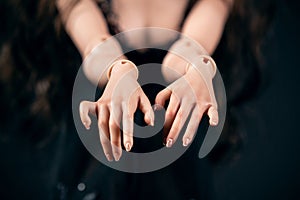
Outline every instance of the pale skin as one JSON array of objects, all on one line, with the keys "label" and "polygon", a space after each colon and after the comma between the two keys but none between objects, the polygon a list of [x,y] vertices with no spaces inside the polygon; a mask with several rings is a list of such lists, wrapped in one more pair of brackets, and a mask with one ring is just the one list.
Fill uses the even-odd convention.
[{"label": "pale skin", "polygon": [[[209,54],[213,53],[220,40],[233,0],[199,0],[192,9],[185,21],[181,30],[179,28],[188,0],[113,0],[113,10],[119,17],[119,30],[124,31],[139,27],[158,27],[176,30],[193,39],[204,47]],[[131,63],[119,63],[115,65],[108,80],[105,76],[101,81],[108,84],[100,99],[96,102],[83,101],[80,106],[81,121],[88,130],[91,124],[88,113],[98,114],[98,124],[101,144],[108,161],[119,160],[122,152],[121,141],[129,152],[133,144],[133,115],[138,106],[145,115],[145,122],[149,125],[153,125],[154,115],[151,105],[135,78],[132,77],[132,73],[128,73],[128,77],[123,79],[120,77],[133,69]],[[193,139],[203,114],[207,113],[210,119],[210,125],[218,125],[218,116],[216,104],[205,84],[203,79],[195,69],[191,68],[186,69],[186,61],[169,52],[163,62],[162,72],[167,81],[174,81],[170,86],[160,92],[157,96],[155,102],[158,108],[163,106],[166,100],[171,100],[167,108],[165,118],[164,131],[166,146],[171,147],[177,140],[181,129],[190,112],[191,117],[182,139],[182,144],[187,147]],[[69,0],[58,0],[57,5],[64,20],[66,29],[82,56],[83,61],[95,46],[110,37],[105,19],[101,11],[93,0],[82,0],[74,6],[68,15],[64,15]],[[119,95],[117,100],[112,93],[112,88],[118,88],[119,79],[126,81],[126,85],[132,85],[127,90]],[[96,73],[89,73],[93,69],[86,69],[86,74],[89,79],[94,80],[98,78]],[[122,119],[123,125],[123,142],[121,138],[119,124]],[[136,42],[143,42],[143,37],[132,36]],[[120,113],[117,121],[112,116],[112,112]],[[176,71],[178,76],[171,76],[169,71]],[[183,93],[181,88],[176,85],[186,85]],[[170,38],[161,38],[162,43]],[[193,94],[189,99],[187,93]]]}]

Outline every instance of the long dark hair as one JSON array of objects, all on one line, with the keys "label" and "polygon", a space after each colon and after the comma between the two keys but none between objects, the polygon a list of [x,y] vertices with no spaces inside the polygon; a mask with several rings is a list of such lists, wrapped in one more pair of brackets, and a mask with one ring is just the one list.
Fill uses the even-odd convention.
[{"label": "long dark hair", "polygon": [[0,61],[0,83],[1,103],[0,110],[2,114],[0,118],[1,122],[0,132],[2,137],[12,136],[15,132],[18,136],[23,136],[31,142],[39,147],[45,144],[59,131],[62,121],[71,111],[70,107],[72,87],[78,66],[81,64],[81,57],[70,39],[62,28],[62,23],[55,5],[55,1],[42,0],[36,1],[30,1],[12,0],[12,1],[1,1],[1,21],[5,22],[4,30],[1,34],[0,42],[1,46]]},{"label": "long dark hair", "polygon": [[[4,25],[4,30],[0,36],[1,53],[0,58],[0,91],[1,95],[0,106],[1,134],[4,138],[7,133],[18,133],[39,146],[43,145],[58,131],[61,121],[71,114],[71,91],[76,72],[81,63],[80,55],[62,27],[62,21],[55,6],[55,1],[40,0],[36,1],[13,0],[11,1],[2,1],[0,8],[0,18]],[[237,0],[234,4],[219,45],[213,56],[217,62],[225,83],[228,101],[228,114],[224,132],[218,146],[211,155],[212,160],[220,160],[225,151],[237,152],[241,144],[242,135],[234,114],[235,107],[256,94],[261,82],[263,56],[260,51],[264,36],[270,24],[275,8],[272,0],[261,1],[251,0]],[[112,33],[117,30],[116,22],[117,18],[113,13],[108,1],[103,0],[98,2],[108,21]],[[191,0],[188,5],[186,14],[195,5],[196,0]],[[70,8],[76,4],[77,0],[70,0]]]}]

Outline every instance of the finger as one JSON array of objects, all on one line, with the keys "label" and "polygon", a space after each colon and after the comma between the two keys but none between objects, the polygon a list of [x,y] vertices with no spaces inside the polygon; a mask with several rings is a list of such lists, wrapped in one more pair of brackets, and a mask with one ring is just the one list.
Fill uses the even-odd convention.
[{"label": "finger", "polygon": [[89,113],[91,113],[95,115],[96,109],[96,103],[94,102],[86,101],[82,101],[79,106],[79,110],[80,118],[83,124],[88,131],[90,129],[91,121],[90,116],[89,118]]},{"label": "finger", "polygon": [[196,105],[192,112],[189,123],[188,122],[187,128],[182,140],[183,144],[183,146],[188,146],[191,142],[194,137],[200,123],[204,111],[203,111],[197,106]]},{"label": "finger", "polygon": [[172,94],[170,98],[170,101],[167,109],[165,115],[165,121],[163,131],[164,143],[165,143],[167,147],[171,147],[173,143],[173,139],[168,139],[166,142],[166,139],[168,135],[174,120],[179,106],[179,101],[177,97],[173,94]]},{"label": "finger", "polygon": [[140,96],[140,100],[139,105],[140,110],[144,113],[144,118],[145,122],[149,125],[154,126],[154,113],[149,100],[146,95],[145,95],[143,91]]},{"label": "finger", "polygon": [[110,137],[108,125],[109,119],[109,112],[108,107],[104,105],[100,105],[99,107],[98,105],[98,124],[100,140],[103,150],[104,154],[106,157],[108,161],[113,161],[113,156],[110,141]]},{"label": "finger", "polygon": [[[191,105],[190,105],[187,103],[182,103],[178,111],[174,120],[171,128],[167,137],[166,141],[173,141],[172,143],[174,144],[176,141],[179,135],[182,128],[186,121],[191,110]],[[168,144],[167,147],[170,147]]]},{"label": "finger", "polygon": [[163,89],[165,90],[160,91],[157,95],[155,99],[155,103],[154,110],[157,110],[162,109],[165,104],[165,101],[169,99],[172,93],[172,91],[168,88]]},{"label": "finger", "polygon": [[120,126],[119,126],[121,118],[121,105],[113,103],[111,105],[109,121],[109,126],[110,138],[111,146],[113,154],[115,161],[118,161],[120,158],[122,153],[121,142]]},{"label": "finger", "polygon": [[209,122],[211,126],[215,126],[217,125],[219,121],[218,112],[215,106],[211,106],[208,110],[207,114],[208,114],[210,120],[209,121]]},{"label": "finger", "polygon": [[129,108],[127,104],[123,103],[122,105],[123,115],[123,144],[126,150],[126,151],[130,151],[133,145],[133,113],[135,112],[129,112]]}]

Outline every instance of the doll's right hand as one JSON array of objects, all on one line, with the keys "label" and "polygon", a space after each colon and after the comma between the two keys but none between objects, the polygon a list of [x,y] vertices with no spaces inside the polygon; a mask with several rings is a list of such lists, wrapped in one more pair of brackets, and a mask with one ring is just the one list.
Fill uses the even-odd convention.
[{"label": "doll's right hand", "polygon": [[133,123],[134,114],[138,106],[144,114],[144,120],[149,125],[154,125],[154,114],[150,102],[137,81],[137,72],[133,63],[125,60],[120,60],[115,63],[112,69],[110,78],[104,91],[103,94],[99,100],[95,102],[86,101],[82,101],[79,108],[81,120],[85,127],[89,129],[91,124],[91,120],[88,113],[91,113],[98,116],[98,124],[100,139],[106,158],[111,162],[114,158],[117,162],[120,158],[122,153],[120,123],[122,120],[123,128],[123,144],[127,152],[133,147]]}]

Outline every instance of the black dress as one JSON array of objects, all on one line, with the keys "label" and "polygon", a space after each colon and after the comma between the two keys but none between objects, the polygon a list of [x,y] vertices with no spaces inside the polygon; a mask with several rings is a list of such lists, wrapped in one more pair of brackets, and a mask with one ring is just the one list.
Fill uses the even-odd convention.
[{"label": "black dress", "polygon": [[[120,172],[103,165],[88,153],[79,138],[75,128],[72,116],[71,106],[66,106],[64,120],[58,125],[59,129],[46,144],[41,147],[32,144],[30,138],[22,137],[21,134],[13,134],[14,131],[30,131],[30,129],[17,129],[12,128],[10,132],[3,135],[11,135],[7,138],[1,136],[0,145],[0,156],[2,159],[0,167],[0,195],[1,199],[38,199],[49,200],[56,199],[60,200],[73,199],[93,200],[96,199],[102,200],[153,199],[168,199],[177,200],[200,199],[212,199],[213,190],[212,183],[212,168],[208,160],[198,158],[198,152],[204,136],[208,127],[208,119],[204,117],[199,127],[196,137],[190,147],[178,160],[166,167],[157,171],[139,174]],[[128,58],[138,65],[145,63],[152,62],[161,63],[166,52],[158,50],[151,49],[143,53],[134,51],[127,54]],[[152,148],[160,148],[162,145],[161,135],[157,134],[156,136],[149,139],[135,139],[134,144],[133,151],[142,152],[148,151]],[[144,91],[152,103],[155,96],[163,87],[153,84],[143,86]],[[143,117],[139,111],[135,115],[136,123],[143,125]],[[17,122],[11,121],[11,126],[17,125]],[[98,94],[101,95],[101,89]]]},{"label": "black dress", "polygon": [[[65,120],[60,123],[60,131],[44,146],[40,148],[32,144],[30,140],[17,134],[16,136],[12,135],[9,140],[1,139],[0,152],[2,160],[0,174],[1,179],[0,186],[0,193],[3,199],[88,199],[103,199],[107,200],[126,199],[172,199],[176,200],[191,199],[212,199],[211,167],[208,161],[197,157],[199,149],[208,126],[208,119],[204,118],[201,123],[196,137],[191,146],[180,158],[170,165],[160,170],[148,173],[141,174],[127,173],[114,170],[102,164],[90,155],[84,147],[77,134],[74,125],[71,113],[71,109],[66,109],[66,113]],[[143,53],[135,52],[131,52],[126,56],[138,65],[149,62],[155,62],[160,63],[166,52],[152,49]],[[149,139],[135,139],[133,151],[148,151],[152,148],[160,148],[162,141],[161,135],[157,134],[156,136]],[[142,86],[146,94],[152,102],[155,96],[162,88],[160,85],[151,85]],[[138,111],[135,116],[136,123],[143,125],[143,117]]]}]

